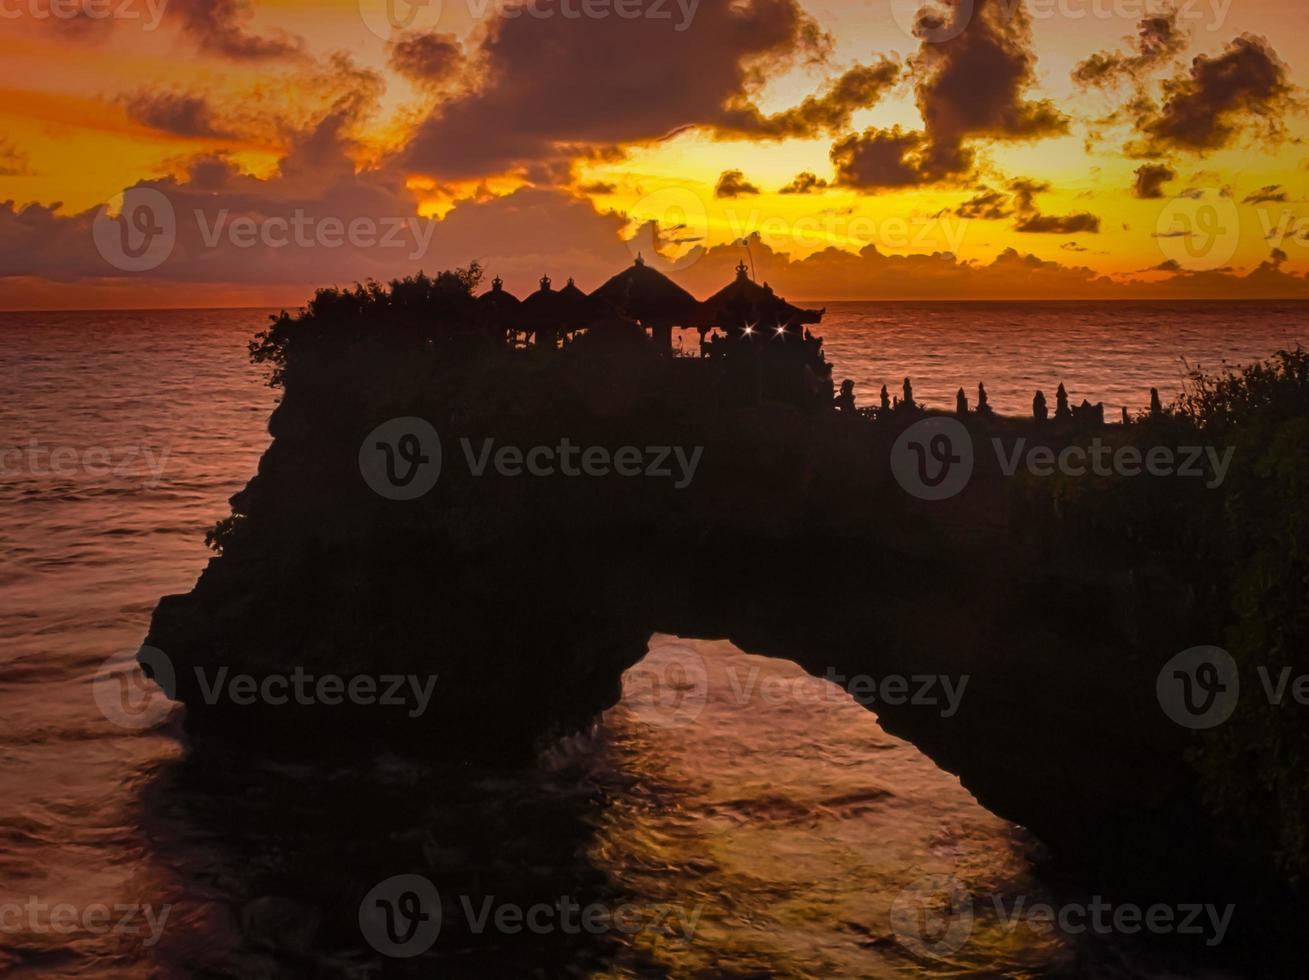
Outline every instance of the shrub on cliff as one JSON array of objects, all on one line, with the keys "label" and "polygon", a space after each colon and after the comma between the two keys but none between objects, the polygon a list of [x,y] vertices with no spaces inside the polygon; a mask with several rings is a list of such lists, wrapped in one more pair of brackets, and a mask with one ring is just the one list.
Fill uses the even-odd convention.
[{"label": "shrub on cliff", "polygon": [[[1217,377],[1194,371],[1171,412],[1104,436],[1147,451],[1150,447],[1211,446],[1220,454],[1232,449],[1231,463],[1220,486],[1177,477],[1056,478],[1022,485],[1023,504],[1014,513],[1054,541],[1063,558],[1094,563],[1101,559],[1162,564],[1194,590],[1199,601],[1195,635],[1224,647],[1238,662],[1242,695],[1231,719],[1199,737],[1191,755],[1208,802],[1236,837],[1256,841],[1291,879],[1302,880],[1309,872],[1309,708],[1292,701],[1294,679],[1309,672],[1309,397],[1309,352],[1298,349]],[[1284,673],[1290,678],[1280,705],[1270,704],[1265,686],[1276,686]]]},{"label": "shrub on cliff", "polygon": [[[1235,447],[1234,462],[1221,494],[1221,512],[1215,515],[1207,573],[1213,580],[1212,594],[1225,594],[1225,646],[1239,664],[1243,687],[1241,700],[1231,719],[1204,737],[1195,757],[1212,803],[1243,832],[1253,832],[1273,847],[1280,864],[1295,878],[1303,880],[1309,869],[1309,707],[1293,702],[1290,683],[1309,670],[1309,351],[1280,351],[1273,360],[1213,379],[1196,373],[1179,405],[1208,439]],[[1265,685],[1276,684],[1286,671],[1290,679],[1280,704],[1270,704]]]},{"label": "shrub on cliff", "polygon": [[382,284],[372,280],[349,288],[320,288],[307,306],[293,315],[285,311],[271,318],[273,324],[249,343],[252,362],[271,366],[270,385],[283,387],[298,361],[308,361],[315,350],[327,345],[350,346],[366,340],[375,345],[383,333],[390,344],[431,345],[466,338],[482,327],[472,295],[482,279],[483,271],[475,261],[466,268],[442,272],[431,278],[423,273]]}]

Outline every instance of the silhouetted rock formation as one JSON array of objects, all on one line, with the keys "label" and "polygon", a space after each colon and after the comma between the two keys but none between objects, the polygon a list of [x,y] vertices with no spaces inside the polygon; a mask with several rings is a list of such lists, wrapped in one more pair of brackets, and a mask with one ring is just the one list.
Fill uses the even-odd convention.
[{"label": "silhouetted rock formation", "polygon": [[1046,399],[1042,391],[1038,390],[1035,394],[1032,405],[1033,407],[1033,417],[1036,422],[1045,422],[1048,417],[1048,409]]},{"label": "silhouetted rock formation", "polygon": [[[724,381],[731,357],[670,358],[629,318],[583,333],[560,351],[500,344],[468,290],[467,275],[395,286],[395,295],[321,293],[303,319],[284,316],[254,346],[286,390],[268,425],[274,440],[213,537],[220,550],[189,594],[161,599],[146,642],[171,658],[191,732],[277,748],[346,752],[375,741],[462,759],[517,760],[559,733],[580,729],[619,698],[621,673],[641,658],[652,631],[728,638],[749,651],[790,658],[818,676],[967,675],[967,694],[951,717],[919,703],[873,705],[883,727],[914,742],[995,812],[1030,828],[1065,860],[1098,877],[1195,901],[1228,875],[1263,876],[1261,862],[1208,821],[1187,756],[1191,733],[1166,719],[1154,697],[1161,655],[1202,642],[1202,603],[1178,572],[1108,549],[1091,563],[1069,562],[1043,523],[1058,516],[1027,497],[994,453],[978,452],[967,489],[947,500],[927,501],[904,492],[891,468],[892,446],[918,415],[908,377],[901,412],[868,422],[778,399],[745,400]],[[261,680],[299,670],[342,675],[436,675],[431,707],[420,715],[368,706],[237,703],[206,697],[206,684],[222,669]],[[440,479],[414,499],[394,499],[367,482],[360,460],[382,425],[416,417],[440,433]],[[559,465],[565,443],[575,448],[668,447],[698,462],[685,482],[652,473],[532,476],[522,471],[529,449],[548,447]],[[977,447],[998,431],[1057,451],[1079,437],[1076,428],[966,417]],[[475,467],[489,439],[488,452],[518,449],[516,465]],[[1060,384],[1057,415],[1071,415]]]}]

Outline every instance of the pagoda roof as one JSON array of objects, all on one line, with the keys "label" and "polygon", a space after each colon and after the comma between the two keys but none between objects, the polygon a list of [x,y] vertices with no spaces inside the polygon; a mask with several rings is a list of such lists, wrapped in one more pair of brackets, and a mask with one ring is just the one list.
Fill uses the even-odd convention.
[{"label": "pagoda roof", "polygon": [[693,295],[666,276],[650,266],[639,255],[633,264],[608,280],[591,294],[592,298],[600,299],[616,310],[647,325],[655,321],[686,326],[696,321],[700,305]]},{"label": "pagoda roof", "polygon": [[767,283],[759,284],[750,278],[744,261],[737,266],[736,279],[702,302],[702,318],[708,322],[718,323],[740,321],[773,325],[819,323],[825,311],[804,309],[793,305],[776,295]]}]

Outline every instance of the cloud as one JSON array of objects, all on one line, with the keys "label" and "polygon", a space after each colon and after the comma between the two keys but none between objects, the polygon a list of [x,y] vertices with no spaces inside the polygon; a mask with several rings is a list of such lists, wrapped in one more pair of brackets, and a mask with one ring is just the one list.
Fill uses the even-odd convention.
[{"label": "cloud", "polygon": [[1144,74],[1164,64],[1182,52],[1190,40],[1177,24],[1178,12],[1174,7],[1147,17],[1140,21],[1132,52],[1098,52],[1076,65],[1071,75],[1075,81],[1084,86],[1105,87],[1126,79],[1140,81]]},{"label": "cloud", "polygon": [[1056,216],[1032,212],[1021,216],[1014,226],[1014,231],[1026,233],[1063,234],[1090,233],[1100,233],[1101,220],[1098,216],[1085,212]]},{"label": "cloud", "polygon": [[218,122],[214,110],[203,96],[181,92],[166,92],[154,93],[143,91],[124,97],[122,102],[129,117],[153,129],[187,138],[229,138],[233,133]]},{"label": "cloud", "polygon": [[[140,306],[143,296],[156,303],[183,305],[197,302],[290,305],[305,301],[315,287],[452,267],[477,259],[522,296],[544,272],[559,280],[571,275],[588,290],[631,262],[638,249],[651,258],[663,235],[649,222],[634,241],[623,242],[625,215],[597,211],[588,200],[558,189],[524,188],[507,195],[461,199],[442,220],[418,219],[403,181],[388,171],[355,171],[324,161],[318,174],[287,165],[267,179],[246,175],[221,157],[198,158],[183,178],[139,184],[167,195],[178,217],[178,240],[172,256],[158,269],[137,276],[114,269],[97,253],[91,231],[94,211],[64,216],[56,205],[16,207],[12,201],[0,203],[0,277],[8,305]],[[1188,273],[1174,265],[1166,279],[1116,281],[1082,265],[1067,265],[1006,248],[990,261],[962,261],[949,253],[885,255],[871,244],[856,252],[830,247],[800,259],[768,246],[756,235],[749,239],[758,277],[792,299],[902,298],[907,299],[1174,298],[1309,297],[1309,282],[1279,266],[1286,261],[1276,253],[1250,273]],[[402,248],[313,245],[308,247],[235,246],[226,233],[207,244],[204,229],[216,227],[219,216],[291,220],[299,210],[320,229],[328,219],[347,229],[359,220],[413,219],[426,244],[416,251],[408,231]],[[692,244],[674,277],[698,295],[705,296],[731,279],[742,250],[736,243],[705,248],[675,229],[662,240]],[[345,146],[330,133],[315,134],[322,144]]]},{"label": "cloud", "polygon": [[854,189],[868,191],[911,187],[922,183],[925,179],[918,154],[926,141],[922,133],[906,131],[897,126],[887,130],[868,129],[862,134],[852,134],[835,143],[829,152],[836,174],[836,184]]},{"label": "cloud", "polygon": [[968,220],[1001,220],[1015,215],[1014,230],[1023,233],[1060,234],[1099,233],[1102,219],[1085,211],[1059,216],[1046,215],[1041,213],[1035,202],[1036,194],[1048,192],[1051,188],[1048,183],[1024,178],[1009,181],[1007,194],[984,185],[978,187],[975,195],[954,208],[939,212],[936,217],[949,214]]},{"label": "cloud", "polygon": [[390,43],[389,64],[393,70],[412,81],[427,87],[438,86],[453,80],[464,67],[464,54],[462,46],[454,35],[434,32],[407,32]]},{"label": "cloud", "polygon": [[1086,211],[1057,216],[1041,214],[1035,203],[1035,195],[1049,191],[1050,184],[1026,179],[1016,179],[1008,185],[1014,194],[1013,203],[1017,216],[1013,229],[1021,233],[1056,234],[1099,233],[1102,219]]},{"label": "cloud", "polygon": [[985,220],[999,220],[1009,217],[1013,212],[1010,198],[1003,193],[981,185],[975,195],[949,212],[961,218]]},{"label": "cloud", "polygon": [[[1071,298],[1099,299],[1309,297],[1309,280],[1265,263],[1245,276],[1229,270],[1190,274],[1177,265],[1161,270],[1172,274],[1166,278],[1114,280],[1082,265],[1068,265],[1006,248],[990,262],[961,261],[950,253],[886,255],[870,244],[857,252],[831,247],[800,258],[772,249],[755,234],[748,239],[758,280],[769,282],[779,294],[795,301],[817,302],[875,297],[890,299],[938,299],[943,296],[960,299]],[[731,279],[742,251],[738,244],[725,244],[695,251],[674,278],[697,295],[705,296]]]},{"label": "cloud", "polygon": [[720,119],[712,125],[716,135],[727,137],[748,137],[766,139],[809,138],[846,129],[854,112],[874,105],[897,83],[902,70],[900,65],[885,57],[870,65],[859,65],[848,70],[827,86],[821,95],[807,97],[798,105],[777,113],[765,115],[751,102],[725,108]]},{"label": "cloud", "polygon": [[616,192],[617,188],[616,184],[611,182],[597,181],[585,183],[578,186],[579,193],[591,195],[610,195]]},{"label": "cloud", "polygon": [[1249,204],[1284,203],[1288,201],[1288,195],[1281,185],[1268,185],[1246,196],[1242,203]]},{"label": "cloud", "polygon": [[715,186],[714,195],[719,198],[732,198],[749,195],[756,195],[760,193],[760,188],[746,180],[741,170],[732,169],[721,173]]},{"label": "cloud", "polygon": [[121,95],[117,100],[129,117],[150,128],[186,139],[240,140],[253,146],[280,147],[294,146],[302,134],[314,131],[327,116],[342,116],[349,130],[362,133],[378,105],[386,84],[379,72],[356,65],[348,54],[338,52],[320,60],[305,58],[280,66],[263,65],[255,77],[238,75],[230,86],[211,85],[203,91],[141,89]]},{"label": "cloud", "polygon": [[963,145],[969,139],[981,137],[1002,140],[1025,140],[1066,133],[1069,120],[1048,100],[1029,101],[1024,94],[1035,82],[1036,57],[1032,44],[1030,20],[1024,7],[992,0],[977,0],[972,20],[963,32],[942,44],[924,44],[913,67],[920,80],[915,89],[929,142],[923,161],[927,174],[955,174],[970,168],[973,154]]},{"label": "cloud", "polygon": [[524,188],[505,196],[459,200],[443,219],[422,218],[401,174],[388,170],[356,170],[346,154],[349,144],[341,132],[345,117],[331,117],[302,138],[270,177],[243,174],[230,159],[211,155],[194,159],[182,177],[140,182],[127,192],[127,207],[144,192],[162,195],[176,223],[175,242],[162,265],[138,274],[116,267],[98,250],[93,228],[99,208],[65,216],[58,206],[0,204],[0,282],[8,295],[16,281],[53,279],[115,291],[127,286],[158,301],[186,304],[187,290],[207,284],[231,284],[235,298],[289,283],[295,291],[275,294],[306,299],[316,287],[453,267],[477,259],[504,276],[513,288],[531,289],[543,271],[597,284],[632,259],[620,234],[628,222],[623,215],[598,212],[587,199],[563,190]]},{"label": "cloud", "polygon": [[251,19],[251,9],[246,0],[171,0],[167,8],[168,14],[180,23],[184,31],[194,39],[203,51],[239,61],[258,61],[297,56],[303,52],[303,42],[282,32],[268,38],[248,32],[245,25]]},{"label": "cloud", "polygon": [[1260,122],[1271,136],[1279,133],[1282,114],[1291,109],[1291,86],[1288,80],[1288,69],[1265,39],[1246,34],[1231,41],[1223,53],[1215,56],[1198,55],[1186,72],[1163,82],[1164,102],[1159,109],[1151,105],[1139,112],[1135,123],[1148,142],[1143,151],[1152,155],[1173,150],[1201,154],[1228,146],[1244,127]]},{"label": "cloud", "polygon": [[[542,162],[567,160],[602,147],[659,140],[688,127],[713,127],[729,119],[728,106],[743,106],[770,73],[798,58],[815,56],[825,50],[823,33],[796,0],[701,0],[692,20],[680,28],[677,19],[534,16],[493,18],[472,57],[480,70],[467,89],[443,101],[415,130],[404,161],[414,171],[450,179],[514,172]],[[538,8],[551,11],[560,0],[536,0]],[[658,5],[667,13],[673,5]]]},{"label": "cloud", "polygon": [[1136,180],[1133,189],[1134,196],[1140,199],[1158,199],[1164,197],[1163,184],[1176,179],[1177,174],[1171,167],[1161,164],[1144,164],[1135,171]]},{"label": "cloud", "polygon": [[[962,32],[938,44],[925,38],[909,66],[915,82],[915,100],[924,125],[922,131],[871,129],[844,137],[832,147],[831,154],[840,184],[862,190],[879,190],[940,182],[965,177],[974,169],[975,155],[971,142],[980,139],[1007,141],[1037,139],[1067,133],[1070,122],[1049,100],[1028,100],[1026,92],[1037,82],[1030,18],[1023,6],[1002,0],[968,0],[973,12]],[[919,12],[920,35],[937,20],[929,7]],[[950,0],[944,5],[956,9],[964,0]]]},{"label": "cloud", "polygon": [[778,194],[809,194],[825,189],[828,185],[827,180],[817,177],[812,171],[803,171],[795,176],[790,183],[779,189]]}]

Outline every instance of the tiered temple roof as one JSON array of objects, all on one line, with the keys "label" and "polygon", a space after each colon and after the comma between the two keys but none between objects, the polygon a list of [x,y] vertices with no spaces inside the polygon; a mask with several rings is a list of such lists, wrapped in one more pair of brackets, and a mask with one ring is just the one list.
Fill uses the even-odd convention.
[{"label": "tiered temple roof", "polygon": [[564,289],[554,291],[549,276],[542,276],[539,288],[520,303],[504,289],[500,278],[494,279],[491,290],[479,297],[497,316],[517,329],[536,335],[540,344],[548,333],[551,344],[559,333],[588,327],[607,318],[625,317],[650,330],[660,348],[669,348],[672,327],[697,328],[702,335],[717,326],[732,336],[749,335],[757,329],[778,334],[798,334],[803,324],[819,323],[825,311],[798,308],[776,295],[766,283],[760,284],[751,279],[744,261],[737,267],[735,279],[703,302],[638,257],[633,264],[605,282],[588,296],[569,279]]}]

